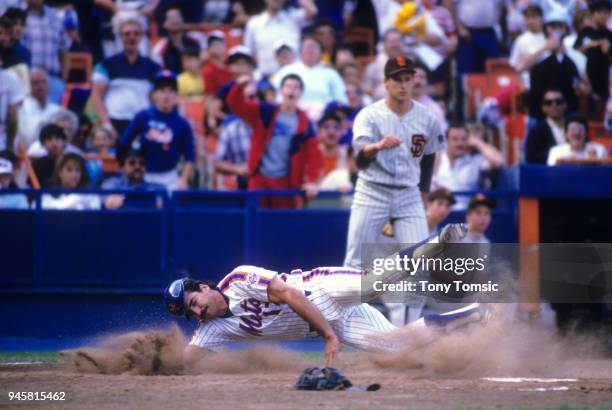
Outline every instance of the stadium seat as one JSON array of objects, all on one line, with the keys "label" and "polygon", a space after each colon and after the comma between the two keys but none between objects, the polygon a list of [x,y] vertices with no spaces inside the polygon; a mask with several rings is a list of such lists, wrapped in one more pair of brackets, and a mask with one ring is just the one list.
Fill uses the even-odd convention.
[{"label": "stadium seat", "polygon": [[612,148],[612,133],[607,132],[602,122],[589,122],[589,139],[593,142],[595,142],[605,146],[608,151]]},{"label": "stadium seat", "polygon": [[487,59],[485,63],[485,70],[486,74],[490,75],[507,74],[517,74],[516,70],[509,64],[508,59],[504,58],[496,58],[492,59]]},{"label": "stadium seat", "polygon": [[93,66],[92,54],[85,52],[69,52],[67,55],[67,62],[64,69],[66,74],[65,77],[68,83],[87,83],[91,82]]},{"label": "stadium seat", "polygon": [[180,110],[185,117],[187,118],[191,125],[195,136],[198,137],[204,137],[205,102],[204,97],[193,97],[189,98],[183,98],[180,102]]}]

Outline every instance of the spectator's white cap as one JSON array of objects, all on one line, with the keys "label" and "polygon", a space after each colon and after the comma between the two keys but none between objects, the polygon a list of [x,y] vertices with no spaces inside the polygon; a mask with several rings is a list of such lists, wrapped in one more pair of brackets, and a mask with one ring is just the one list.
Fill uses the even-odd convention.
[{"label": "spectator's white cap", "polygon": [[287,48],[293,52],[295,52],[294,47],[286,41],[284,40],[279,40],[274,43],[274,52],[277,53],[283,48]]},{"label": "spectator's white cap", "polygon": [[3,158],[0,158],[0,174],[13,174],[13,167],[12,162],[8,160]]},{"label": "spectator's white cap", "polygon": [[564,23],[569,26],[569,15],[565,9],[559,7],[555,7],[549,11],[546,15],[544,20],[544,24],[548,24],[558,22]]},{"label": "spectator's white cap", "polygon": [[243,55],[249,57],[253,57],[249,48],[243,45],[237,45],[229,49],[228,53],[228,57],[231,57],[235,55]]},{"label": "spectator's white cap", "polygon": [[226,61],[229,65],[230,64],[239,59],[242,58],[246,59],[254,68],[256,65],[255,61],[250,51],[246,46],[242,45],[237,45],[229,49]]},{"label": "spectator's white cap", "polygon": [[224,32],[220,30],[214,30],[208,33],[208,39],[215,38],[223,40],[225,40],[226,37]]}]

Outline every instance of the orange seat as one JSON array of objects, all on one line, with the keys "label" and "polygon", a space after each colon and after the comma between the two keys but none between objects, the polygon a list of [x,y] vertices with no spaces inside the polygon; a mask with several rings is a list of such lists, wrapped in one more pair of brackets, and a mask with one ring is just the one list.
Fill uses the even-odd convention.
[{"label": "orange seat", "polygon": [[189,98],[185,98],[180,100],[180,109],[183,115],[187,118],[191,125],[195,136],[198,137],[204,137],[205,104],[204,97],[193,97]]},{"label": "orange seat", "polygon": [[604,145],[609,152],[612,147],[612,133],[607,132],[602,122],[589,122],[589,139],[594,142]]},{"label": "orange seat", "polygon": [[485,72],[490,75],[493,74],[517,74],[517,72],[509,63],[508,59],[504,58],[493,58],[491,59],[487,59],[485,63]]},{"label": "orange seat", "polygon": [[69,78],[68,74],[75,71],[84,71],[85,75],[83,81],[78,81],[87,83],[91,82],[92,74],[93,60],[91,54],[86,52],[70,52],[67,54],[66,65],[64,69],[66,74],[64,78]]}]

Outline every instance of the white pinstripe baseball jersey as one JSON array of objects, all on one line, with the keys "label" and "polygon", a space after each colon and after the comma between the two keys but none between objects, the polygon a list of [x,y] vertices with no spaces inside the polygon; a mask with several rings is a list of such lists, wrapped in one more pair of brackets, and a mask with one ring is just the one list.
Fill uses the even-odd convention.
[{"label": "white pinstripe baseball jersey", "polygon": [[394,135],[404,142],[398,147],[378,152],[374,161],[365,169],[360,170],[358,177],[366,181],[387,185],[403,187],[412,187],[417,186],[420,180],[420,162],[423,156],[434,153],[443,143],[443,138],[440,131],[440,126],[434,114],[427,107],[416,101],[412,100],[413,106],[407,113],[400,117],[389,109],[384,98],[364,108],[357,116],[353,125],[353,145],[356,156],[368,144],[382,140],[385,136]]},{"label": "white pinstripe baseball jersey", "polygon": [[199,325],[192,338],[190,344],[211,350],[217,350],[227,342],[245,340],[293,340],[318,336],[315,330],[286,304],[277,304],[269,302],[267,291],[268,284],[277,275],[289,285],[301,291],[319,310],[332,327],[342,343],[361,349],[375,348],[368,335],[390,331],[395,329],[380,312],[368,305],[361,303],[361,271],[345,268],[319,268],[309,271],[295,270],[288,274],[275,272],[258,267],[245,265],[238,267],[221,281],[217,288],[227,299],[230,313],[222,318],[217,318]]}]

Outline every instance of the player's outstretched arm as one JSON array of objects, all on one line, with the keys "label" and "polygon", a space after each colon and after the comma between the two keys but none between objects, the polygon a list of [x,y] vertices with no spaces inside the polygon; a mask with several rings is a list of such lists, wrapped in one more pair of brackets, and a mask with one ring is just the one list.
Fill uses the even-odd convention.
[{"label": "player's outstretched arm", "polygon": [[325,358],[327,366],[331,366],[335,357],[338,353],[340,349],[340,343],[331,326],[316,306],[300,291],[287,285],[277,277],[274,277],[268,286],[268,298],[271,303],[283,303],[289,306],[318,332],[325,341]]}]

